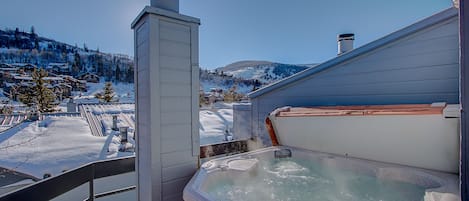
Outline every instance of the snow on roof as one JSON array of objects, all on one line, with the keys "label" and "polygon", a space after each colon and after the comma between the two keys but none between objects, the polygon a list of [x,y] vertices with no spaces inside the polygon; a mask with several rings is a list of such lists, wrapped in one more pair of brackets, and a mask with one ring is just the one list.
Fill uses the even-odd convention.
[{"label": "snow on roof", "polygon": [[27,63],[14,63],[10,65],[13,65],[11,66],[22,67],[37,67],[35,65]]},{"label": "snow on roof", "polygon": [[16,85],[17,84],[13,83],[5,82],[5,86],[8,87],[12,87]]},{"label": "snow on roof", "polygon": [[9,65],[11,64],[1,63],[0,66],[7,68],[13,68],[13,66]]},{"label": "snow on roof", "polygon": [[90,129],[86,121],[80,117],[49,117],[38,125],[36,122],[27,122],[15,128],[6,131],[0,135],[0,149],[2,153],[0,156],[1,166],[31,175],[40,178],[46,173],[56,175],[65,170],[68,170],[93,161],[106,158],[106,149],[103,149],[106,143],[106,138],[92,136]]},{"label": "snow on roof", "polygon": [[457,17],[458,13],[457,9],[452,7],[429,17],[404,28],[383,37],[353,50],[343,54],[325,62],[314,67],[309,68],[303,71],[286,78],[273,83],[253,92],[248,94],[249,98],[255,98],[262,95],[295,82],[306,78],[310,76],[336,66],[342,63],[377,49],[383,46],[393,42],[418,31],[427,28],[436,24],[454,17]]},{"label": "snow on roof", "polygon": [[29,80],[27,81],[33,80],[32,77],[28,76],[18,76],[17,75],[13,76],[14,79],[21,80]]},{"label": "snow on roof", "polygon": [[59,66],[68,65],[68,63],[50,63],[47,65],[52,66]]},{"label": "snow on roof", "polygon": [[57,81],[62,81],[63,79],[64,78],[56,77],[44,77],[44,80]]},{"label": "snow on roof", "polygon": [[11,67],[9,67],[5,67],[7,68],[0,68],[0,71],[15,71],[19,69],[20,68],[14,67],[9,68]]},{"label": "snow on roof", "polygon": [[61,83],[58,85],[63,86],[64,86],[68,88],[72,88],[72,86],[64,83]]}]

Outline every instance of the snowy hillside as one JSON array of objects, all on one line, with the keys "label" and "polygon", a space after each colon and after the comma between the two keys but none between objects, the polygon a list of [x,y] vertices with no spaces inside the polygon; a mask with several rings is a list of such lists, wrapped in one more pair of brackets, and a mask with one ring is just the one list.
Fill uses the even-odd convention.
[{"label": "snowy hillside", "polygon": [[241,61],[213,70],[205,70],[201,69],[200,76],[200,81],[202,89],[207,92],[212,88],[219,88],[227,90],[234,85],[237,87],[237,92],[244,94],[248,93],[263,86],[285,78],[302,71],[308,68],[316,66],[316,64],[309,64],[297,65],[276,63],[267,61]]},{"label": "snowy hillside", "polygon": [[302,71],[316,64],[302,65],[284,64],[265,61],[241,61],[226,66],[221,68],[216,69],[216,71],[223,72],[223,74],[231,75],[234,77],[241,78],[245,79],[258,80],[263,83],[267,84],[285,78]]},{"label": "snowy hillside", "polygon": [[103,77],[108,81],[114,81],[133,82],[134,63],[132,58],[126,55],[103,53],[96,49],[88,48],[86,44],[78,45],[71,45],[40,36],[34,32],[33,27],[29,33],[17,30],[0,30],[0,63],[13,64],[32,64],[42,68],[46,67],[52,63],[64,63],[68,64],[71,75],[75,76],[82,73],[91,72]]}]

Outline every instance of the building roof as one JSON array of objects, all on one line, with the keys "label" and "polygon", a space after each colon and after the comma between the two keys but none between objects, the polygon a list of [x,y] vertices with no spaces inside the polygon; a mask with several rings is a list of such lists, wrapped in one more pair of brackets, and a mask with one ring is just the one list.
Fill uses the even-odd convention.
[{"label": "building roof", "polygon": [[458,13],[457,9],[452,7],[429,17],[404,28],[383,37],[353,50],[336,57],[314,67],[309,68],[303,71],[281,80],[273,83],[248,94],[249,98],[255,98],[290,84],[308,77],[315,74],[331,68],[352,59],[377,49],[385,45],[389,44],[423,29],[427,28],[439,23],[447,20],[454,17],[457,17]]}]

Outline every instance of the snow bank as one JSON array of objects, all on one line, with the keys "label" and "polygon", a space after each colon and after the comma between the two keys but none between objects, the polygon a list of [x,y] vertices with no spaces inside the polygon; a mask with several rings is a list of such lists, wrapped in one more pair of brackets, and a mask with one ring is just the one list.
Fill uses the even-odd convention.
[{"label": "snow bank", "polygon": [[106,138],[93,136],[86,121],[80,117],[50,117],[42,128],[38,122],[27,122],[20,131],[10,130],[0,134],[0,150],[2,153],[0,156],[0,166],[35,176],[41,179],[45,173],[56,175],[64,171],[75,168],[86,163],[104,158],[106,157],[107,149],[105,145]]},{"label": "snow bank", "polygon": [[211,110],[202,110],[199,112],[200,124],[199,132],[200,134],[200,145],[204,145],[222,142],[225,139],[224,134],[226,129],[230,130],[233,125],[233,109],[213,109]]},{"label": "snow bank", "polygon": [[111,142],[109,145],[109,151],[107,157],[108,158],[130,156],[134,155],[134,151],[136,143],[134,139],[133,140],[134,136],[133,129],[129,129],[128,136],[127,138],[128,142],[124,143],[121,142],[122,139],[118,131],[113,131],[111,134],[112,137]]}]

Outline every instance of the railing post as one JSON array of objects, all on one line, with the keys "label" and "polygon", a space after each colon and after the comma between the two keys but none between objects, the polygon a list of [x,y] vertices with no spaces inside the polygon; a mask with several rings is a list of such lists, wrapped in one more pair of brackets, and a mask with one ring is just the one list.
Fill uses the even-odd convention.
[{"label": "railing post", "polygon": [[88,201],[94,201],[95,196],[94,195],[94,178],[95,170],[94,165],[95,167],[94,163],[91,167],[89,182],[89,196]]}]

